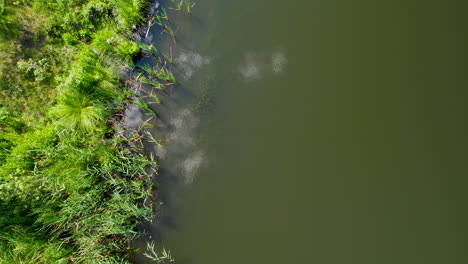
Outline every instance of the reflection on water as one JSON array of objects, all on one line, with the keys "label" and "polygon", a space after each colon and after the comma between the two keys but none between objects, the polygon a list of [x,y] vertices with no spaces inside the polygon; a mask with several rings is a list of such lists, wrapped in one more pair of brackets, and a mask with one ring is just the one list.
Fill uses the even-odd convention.
[{"label": "reflection on water", "polygon": [[179,148],[181,147],[186,148],[195,144],[193,136],[193,129],[197,126],[199,122],[197,118],[193,114],[190,110],[184,109],[179,111],[179,112],[175,117],[170,120],[170,131],[167,137],[167,145]]},{"label": "reflection on water", "polygon": [[205,65],[209,64],[210,63],[210,59],[192,51],[188,51],[182,50],[179,54],[175,60],[176,65],[178,69],[182,72],[182,77],[186,80],[190,78],[191,78],[194,73]]},{"label": "reflection on water", "polygon": [[281,72],[284,68],[287,62],[287,60],[285,54],[280,51],[276,51],[272,56],[272,68],[273,72],[277,73]]},{"label": "reflection on water", "polygon": [[245,54],[245,60],[239,70],[244,80],[248,81],[251,80],[259,79],[261,74],[259,62],[259,60],[255,53],[249,52]]},{"label": "reflection on water", "polygon": [[271,69],[273,73],[278,73],[284,70],[287,63],[287,59],[285,54],[281,51],[275,51],[271,56],[271,62],[268,62],[268,59],[253,52],[247,52],[245,55],[244,60],[238,70],[242,77],[243,81],[249,81],[256,80],[260,79],[265,72],[269,64],[271,65]]},{"label": "reflection on water", "polygon": [[126,110],[124,118],[122,121],[128,127],[132,129],[137,129],[142,124],[144,120],[143,121],[144,116],[140,109],[140,107],[136,104],[130,104]]},{"label": "reflection on water", "polygon": [[202,164],[203,161],[205,157],[205,154],[203,150],[199,150],[195,152],[190,154],[182,163],[182,175],[183,175],[185,179],[184,183],[188,184],[192,183],[196,175],[197,171]]}]

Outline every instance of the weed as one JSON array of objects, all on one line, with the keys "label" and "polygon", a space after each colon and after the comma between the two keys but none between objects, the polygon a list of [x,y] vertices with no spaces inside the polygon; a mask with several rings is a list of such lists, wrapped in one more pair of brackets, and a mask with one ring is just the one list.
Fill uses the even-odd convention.
[{"label": "weed", "polygon": [[148,242],[147,245],[147,252],[143,253],[145,256],[159,264],[170,263],[174,263],[175,261],[170,252],[163,248],[160,253],[157,253],[156,251],[154,242]]}]

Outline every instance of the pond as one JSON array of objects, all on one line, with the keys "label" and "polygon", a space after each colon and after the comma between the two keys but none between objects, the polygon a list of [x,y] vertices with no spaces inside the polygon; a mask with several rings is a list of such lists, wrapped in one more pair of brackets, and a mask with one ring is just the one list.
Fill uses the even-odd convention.
[{"label": "pond", "polygon": [[452,1],[398,1],[342,0],[312,1],[242,0],[232,1],[198,0],[191,15],[173,10],[169,14],[176,36],[176,41],[155,26],[148,35],[148,41],[173,55],[175,74],[181,84],[161,95],[162,104],[154,108],[158,115],[158,126],[150,131],[164,146],[148,149],[161,158],[160,198],[164,203],[160,216],[147,228],[152,240],[163,243],[174,255],[178,263],[193,264],[270,263],[325,263],[389,264],[468,263],[467,157],[468,141],[468,77],[466,63],[468,56],[468,2]]}]

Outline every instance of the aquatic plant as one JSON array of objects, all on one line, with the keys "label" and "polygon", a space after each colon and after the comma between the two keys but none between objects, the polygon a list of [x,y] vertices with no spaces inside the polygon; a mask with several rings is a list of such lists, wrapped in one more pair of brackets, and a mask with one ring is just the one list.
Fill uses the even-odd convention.
[{"label": "aquatic plant", "polygon": [[147,111],[144,114],[147,116],[153,116],[157,115],[155,113],[150,107],[143,99],[139,98],[138,97],[136,102],[137,106]]},{"label": "aquatic plant", "polygon": [[158,50],[156,47],[151,44],[147,44],[139,42],[137,42],[140,46],[143,51],[153,56],[157,56]]},{"label": "aquatic plant", "polygon": [[147,64],[139,66],[137,66],[141,69],[152,77],[152,78],[157,79],[164,81],[163,85],[172,85],[177,83],[176,79],[174,75],[171,70],[166,67],[153,67]]},{"label": "aquatic plant", "polygon": [[150,259],[154,261],[158,264],[171,263],[175,263],[175,261],[170,252],[163,248],[160,253],[157,253],[156,250],[155,245],[153,241],[149,242],[147,242],[147,252],[142,253]]},{"label": "aquatic plant", "polygon": [[167,12],[165,8],[161,8],[160,11],[158,9],[157,16],[160,17],[160,18],[165,20],[169,23],[170,23],[169,18]]},{"label": "aquatic plant", "polygon": [[171,46],[170,49],[169,53],[162,51],[161,52],[161,53],[166,60],[167,61],[172,64],[173,64],[172,50]]},{"label": "aquatic plant", "polygon": [[161,102],[158,96],[155,92],[151,92],[149,95],[153,102],[153,103],[160,104]]},{"label": "aquatic plant", "polygon": [[159,81],[152,78],[147,78],[146,76],[142,75],[141,74],[138,78],[139,81],[144,84],[148,84],[152,86],[154,88],[159,89],[163,89],[165,86],[159,82]]},{"label": "aquatic plant", "polygon": [[175,5],[175,9],[180,11],[180,10],[184,9],[187,13],[191,14],[192,9],[195,5],[197,3],[193,2],[193,3],[188,0],[171,0],[171,2]]},{"label": "aquatic plant", "polygon": [[163,31],[164,32],[168,33],[173,39],[175,43],[176,40],[175,37],[175,33],[173,29],[172,30],[172,26],[168,23],[165,23],[163,27],[164,28]]},{"label": "aquatic plant", "polygon": [[160,9],[162,10],[158,10],[155,15],[154,20],[156,20],[156,22],[155,23],[163,29],[162,33],[166,33],[170,35],[174,40],[174,42],[176,41],[175,38],[175,33],[173,29],[172,28],[166,9],[162,8]]},{"label": "aquatic plant", "polygon": [[153,135],[149,131],[145,130],[145,133],[148,138],[148,142],[149,142],[156,144],[158,147],[162,147],[162,145],[159,141],[155,139]]},{"label": "aquatic plant", "polygon": [[167,84],[176,84],[177,82],[175,77],[171,70],[167,67],[163,67],[158,70],[159,75],[159,79],[160,78],[167,82]]}]

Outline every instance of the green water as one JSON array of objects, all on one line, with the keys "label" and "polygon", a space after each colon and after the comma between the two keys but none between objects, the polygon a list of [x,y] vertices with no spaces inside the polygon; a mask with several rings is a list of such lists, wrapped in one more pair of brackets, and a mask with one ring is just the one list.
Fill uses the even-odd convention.
[{"label": "green water", "polygon": [[172,251],[179,263],[190,264],[272,263],[389,264],[468,263],[468,117],[468,1],[349,1],[341,0],[313,1],[240,0],[234,1],[198,0],[192,17],[170,11],[178,28],[176,44],[169,40],[159,45],[172,46],[181,86],[169,95],[160,109],[162,127],[153,131],[169,139],[165,151],[156,150],[161,156],[161,198],[165,203],[160,218],[149,227],[153,239],[160,240]]}]

